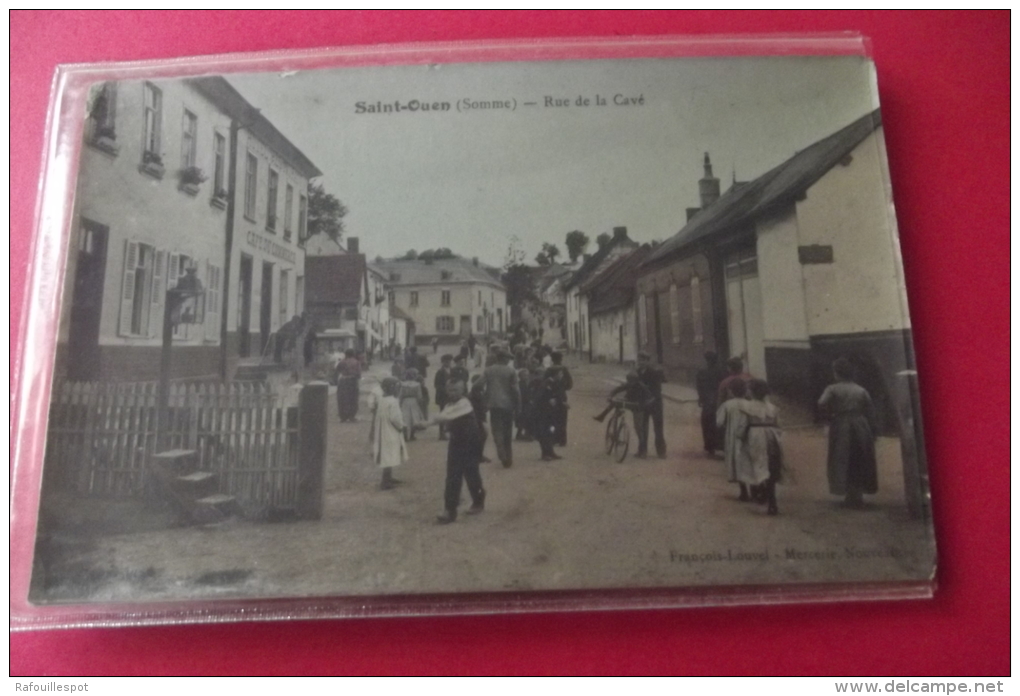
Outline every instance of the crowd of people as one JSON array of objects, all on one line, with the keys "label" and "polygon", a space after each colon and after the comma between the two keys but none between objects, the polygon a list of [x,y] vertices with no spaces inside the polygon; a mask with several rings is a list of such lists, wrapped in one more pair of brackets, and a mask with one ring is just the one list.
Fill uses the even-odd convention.
[{"label": "crowd of people", "polygon": [[[372,425],[370,433],[374,461],[382,472],[381,489],[388,490],[399,484],[392,471],[408,460],[408,446],[426,429],[437,427],[439,440],[447,442],[447,470],[443,513],[436,520],[444,525],[456,520],[461,488],[466,482],[472,503],[468,513],[483,512],[486,498],[478,464],[489,461],[483,451],[491,435],[497,460],[506,468],[513,466],[515,442],[537,442],[541,461],[552,462],[562,458],[555,449],[568,446],[569,394],[574,382],[561,353],[541,344],[471,346],[466,340],[458,353],[443,354],[430,382],[428,357],[413,345],[395,356],[390,375],[382,380],[372,398]],[[710,457],[721,451],[729,481],[738,484],[738,500],[765,505],[769,515],[779,514],[775,488],[784,475],[782,440],[777,407],[769,400],[769,384],[746,371],[741,358],[731,358],[724,369],[715,353],[709,352],[696,380],[704,449]],[[852,364],[842,357],[833,364],[834,381],[821,396],[818,406],[831,416],[827,470],[831,494],[843,496],[845,507],[862,508],[864,495],[877,492],[874,409],[868,392],[855,382]],[[632,417],[638,440],[637,458],[647,457],[651,433],[657,456],[666,457],[662,387],[666,380],[662,368],[652,363],[649,354],[639,353],[636,369],[628,374],[625,382],[610,392],[611,405],[595,418],[601,422],[614,406],[611,399],[622,398]],[[360,377],[364,364],[352,350],[336,366],[338,412],[342,422],[356,421]],[[430,404],[437,408],[430,418]]]}]

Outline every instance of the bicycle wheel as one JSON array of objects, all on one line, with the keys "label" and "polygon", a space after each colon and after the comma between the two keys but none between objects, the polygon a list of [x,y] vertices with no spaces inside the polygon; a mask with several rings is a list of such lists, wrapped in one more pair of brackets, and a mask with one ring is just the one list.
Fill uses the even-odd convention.
[{"label": "bicycle wheel", "polygon": [[627,454],[629,446],[630,429],[628,426],[625,418],[622,415],[618,420],[616,435],[615,439],[614,454],[616,461],[619,463],[623,462]]},{"label": "bicycle wheel", "polygon": [[616,433],[617,423],[619,419],[618,414],[613,413],[607,422],[605,436],[605,451],[607,455],[612,454],[616,443]]}]

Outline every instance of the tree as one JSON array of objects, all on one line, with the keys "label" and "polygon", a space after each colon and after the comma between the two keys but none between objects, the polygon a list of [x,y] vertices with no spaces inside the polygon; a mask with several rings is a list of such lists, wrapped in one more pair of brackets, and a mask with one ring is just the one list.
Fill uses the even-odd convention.
[{"label": "tree", "polygon": [[548,266],[554,264],[557,257],[560,256],[560,252],[557,246],[548,242],[543,243],[541,251],[535,256],[535,262],[542,266]]},{"label": "tree", "polygon": [[574,230],[566,234],[565,244],[571,263],[574,263],[578,258],[582,256],[588,246],[590,241],[588,236],[583,232],[579,230]]},{"label": "tree", "polygon": [[417,251],[413,249],[409,249],[402,258],[402,260],[418,260],[419,256]]},{"label": "tree", "polygon": [[333,195],[326,192],[321,184],[310,184],[308,194],[307,232],[309,237],[319,234],[325,234],[335,242],[339,244],[345,229],[343,219],[348,212],[347,207]]},{"label": "tree", "polygon": [[515,324],[521,321],[521,310],[526,307],[533,311],[539,307],[540,300],[535,290],[531,269],[524,263],[526,258],[519,239],[516,235],[511,237],[504,263],[502,280],[506,290],[506,302],[510,309],[510,323]]},{"label": "tree", "polygon": [[603,233],[598,235],[596,239],[597,244],[600,250],[607,245],[612,239],[611,235],[607,233]]}]

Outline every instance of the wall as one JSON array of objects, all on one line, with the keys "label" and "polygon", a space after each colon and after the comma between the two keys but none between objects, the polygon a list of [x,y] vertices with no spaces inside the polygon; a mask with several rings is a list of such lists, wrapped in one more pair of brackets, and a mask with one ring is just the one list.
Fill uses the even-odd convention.
[{"label": "wall", "polygon": [[[116,155],[86,144],[82,149],[76,199],[76,225],[72,235],[79,234],[82,217],[109,227],[99,340],[101,346],[160,346],[162,341],[162,308],[153,308],[145,335],[124,335],[120,328],[126,246],[128,240],[153,247],[167,265],[170,253],[186,255],[196,261],[199,279],[208,285],[209,264],[222,269],[224,260],[225,212],[213,199],[213,133],[228,134],[230,121],[213,105],[181,81],[154,82],[162,94],[160,153],[164,170],[161,178],[142,172],[144,82],[128,81],[118,83],[115,122]],[[196,163],[210,178],[192,194],[181,189],[179,175],[182,164],[183,115],[185,107],[197,117]],[[220,343],[219,323],[212,316],[206,326],[190,328],[187,337],[175,338],[173,344],[197,346]],[[69,256],[68,279],[60,325],[60,341],[66,341],[75,267],[73,250]],[[162,290],[155,294],[161,297],[166,287],[166,270],[163,266]],[[213,315],[220,309],[219,303],[207,307]]]},{"label": "wall", "polygon": [[[652,271],[643,273],[637,280],[635,320],[638,348],[656,358],[656,332],[661,331],[662,358],[661,363],[670,378],[692,382],[696,373],[704,364],[704,352],[719,351],[714,324],[713,303],[713,286],[708,257],[703,254],[697,254]],[[677,317],[679,321],[679,341],[675,338],[670,286],[675,284],[677,288]],[[659,297],[659,311],[656,317],[653,311],[655,294]],[[692,291],[692,280],[698,278],[697,291]],[[640,302],[645,302],[645,310],[640,310]],[[699,311],[694,307],[696,299]]]},{"label": "wall", "polygon": [[909,323],[897,230],[887,189],[884,144],[880,128],[854,149],[847,164],[837,164],[808,191],[806,199],[796,203],[800,245],[832,245],[834,262],[830,264],[811,264],[802,266],[806,295],[806,314],[809,335],[856,333],[908,329]]},{"label": "wall", "polygon": [[[301,244],[300,213],[300,197],[307,196],[308,180],[266,145],[242,128],[238,135],[233,252],[228,293],[228,332],[237,334],[241,325],[241,305],[239,299],[241,254],[252,257],[252,278],[249,322],[251,337],[251,356],[258,356],[262,338],[260,330],[263,263],[272,264],[272,287],[269,331],[275,333],[287,320],[305,309],[298,306],[297,278],[304,276],[305,250]],[[247,155],[250,151],[257,158],[254,216],[246,216],[245,203]],[[272,228],[268,224],[269,167],[278,173],[276,212],[277,218]],[[281,275],[285,271],[288,277],[286,306],[281,306]],[[293,187],[293,200],[290,219],[286,217],[286,193],[288,184]]]},{"label": "wall", "polygon": [[[633,304],[615,311],[594,315],[591,320],[592,359],[596,362],[624,363],[629,364],[637,361],[637,339],[636,312]],[[622,327],[623,345],[622,361],[620,351],[620,333]]]}]

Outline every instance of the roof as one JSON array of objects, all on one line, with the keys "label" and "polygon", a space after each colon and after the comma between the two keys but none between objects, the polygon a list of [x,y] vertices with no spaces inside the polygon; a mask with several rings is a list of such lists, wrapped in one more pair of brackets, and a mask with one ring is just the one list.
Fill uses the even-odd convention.
[{"label": "roof", "polygon": [[413,318],[403,310],[393,303],[389,307],[389,314],[391,318],[409,322],[413,324],[414,322]]},{"label": "roof", "polygon": [[503,285],[498,278],[494,276],[484,264],[476,265],[473,260],[460,258],[432,260],[430,263],[423,260],[392,260],[374,263],[374,267],[382,272],[388,285],[396,287],[422,285],[444,285],[460,283],[482,283],[503,289]]},{"label": "roof", "polygon": [[880,111],[876,109],[833,134],[813,144],[751,182],[732,187],[715,202],[697,214],[673,237],[661,245],[645,262],[646,266],[668,258],[707,237],[751,223],[755,220],[795,201],[866,138],[881,125]]},{"label": "roof", "polygon": [[630,305],[633,301],[635,293],[635,280],[639,266],[656,250],[652,245],[646,244],[617,259],[593,279],[596,283],[589,296],[589,312],[592,316]]},{"label": "roof", "polygon": [[322,172],[317,168],[305,154],[292,143],[256,108],[247,101],[227,80],[219,76],[190,78],[186,81],[220,107],[229,116],[237,121],[263,143],[268,146],[301,174],[309,179],[321,176]]},{"label": "roof", "polygon": [[306,300],[311,303],[359,304],[362,298],[362,289],[366,273],[366,263],[364,254],[344,254],[325,256],[308,256],[305,260],[305,268]]},{"label": "roof", "polygon": [[565,292],[582,283],[597,270],[602,263],[614,249],[622,244],[628,244],[636,248],[638,244],[625,235],[614,234],[611,239],[583,263],[579,269],[569,278],[562,283],[561,287]]}]

